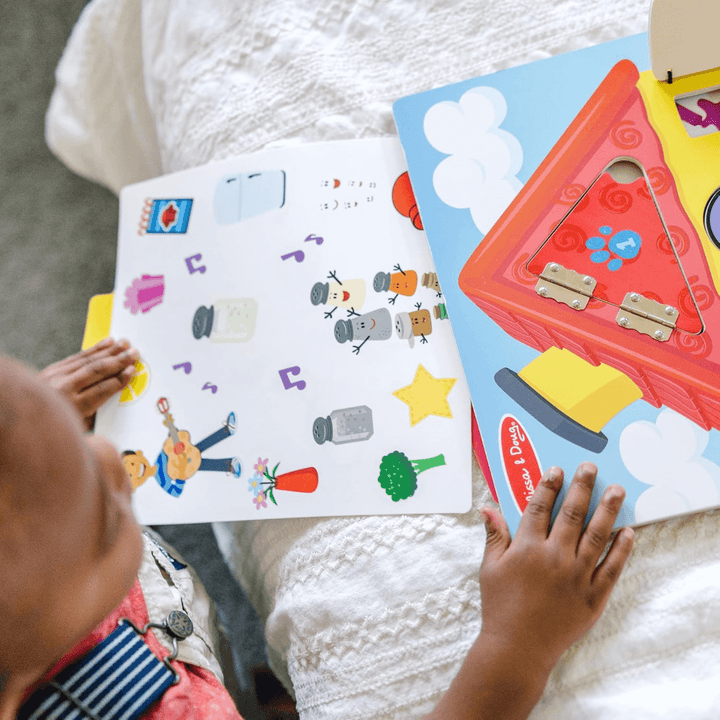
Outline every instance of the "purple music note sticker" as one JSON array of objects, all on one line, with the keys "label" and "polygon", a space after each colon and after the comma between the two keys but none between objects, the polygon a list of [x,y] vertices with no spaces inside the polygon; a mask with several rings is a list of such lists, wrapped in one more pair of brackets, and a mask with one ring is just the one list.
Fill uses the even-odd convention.
[{"label": "purple music note sticker", "polygon": [[185,374],[189,374],[192,370],[192,366],[190,362],[184,362],[186,363],[182,363],[174,365],[173,368],[175,370],[181,368],[184,370]]},{"label": "purple music note sticker", "polygon": [[323,243],[324,239],[323,237],[317,236],[313,234],[310,234],[305,238],[304,242],[313,241],[315,241],[317,245],[321,245]]},{"label": "purple music note sticker", "polygon": [[298,263],[303,261],[305,256],[303,250],[297,250],[299,251],[292,252],[285,255],[281,256],[281,259],[285,260],[293,256]]},{"label": "purple music note sticker", "polygon": [[191,275],[192,273],[199,272],[203,275],[206,271],[206,265],[194,266],[193,260],[199,262],[202,258],[202,254],[198,253],[185,259],[186,264]]},{"label": "purple music note sticker", "polygon": [[288,376],[291,375],[296,376],[300,374],[301,370],[300,366],[291,366],[293,367],[286,368],[279,371],[279,374],[285,389],[290,389],[296,386],[299,390],[303,390],[306,386],[306,382],[303,380],[292,382]]},{"label": "purple music note sticker", "polygon": [[204,386],[203,385],[202,390],[209,389],[211,390],[214,395],[217,391],[217,386],[212,384],[208,382],[206,382]]}]

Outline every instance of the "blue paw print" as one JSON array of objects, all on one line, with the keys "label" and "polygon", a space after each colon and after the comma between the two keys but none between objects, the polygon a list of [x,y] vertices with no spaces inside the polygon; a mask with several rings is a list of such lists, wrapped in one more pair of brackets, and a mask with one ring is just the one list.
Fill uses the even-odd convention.
[{"label": "blue paw print", "polygon": [[[609,240],[605,239],[612,233],[612,228],[608,226],[599,227],[599,232],[606,237],[591,237],[585,243],[588,248],[595,251],[590,256],[591,261],[599,264],[607,262],[607,268],[611,271],[616,271],[622,267],[623,261],[635,258],[640,251],[642,242],[641,238],[635,231],[623,230],[616,233]],[[607,241],[608,250],[604,249]]]}]

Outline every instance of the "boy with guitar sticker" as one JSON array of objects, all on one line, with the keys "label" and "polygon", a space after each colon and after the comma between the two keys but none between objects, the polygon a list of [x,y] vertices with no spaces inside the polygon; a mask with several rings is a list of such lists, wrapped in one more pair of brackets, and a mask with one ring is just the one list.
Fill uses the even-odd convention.
[{"label": "boy with guitar sticker", "polygon": [[221,428],[194,446],[187,430],[176,430],[167,399],[163,397],[159,399],[157,405],[158,409],[165,417],[164,424],[168,428],[169,434],[156,461],[157,470],[155,476],[160,487],[173,497],[178,497],[182,494],[186,480],[192,477],[198,470],[224,472],[240,477],[242,472],[242,466],[239,458],[210,459],[202,458],[202,452],[235,433],[237,419],[233,411],[229,413]]}]

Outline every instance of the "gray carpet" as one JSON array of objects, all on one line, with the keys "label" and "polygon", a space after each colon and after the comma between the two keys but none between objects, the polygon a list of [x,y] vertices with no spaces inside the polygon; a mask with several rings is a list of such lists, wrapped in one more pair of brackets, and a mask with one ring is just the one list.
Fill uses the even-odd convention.
[{"label": "gray carpet", "polygon": [[[73,26],[85,4],[83,0],[34,0],[20,3],[0,0],[0,229],[0,350],[40,369],[80,349],[89,297],[113,290],[118,209],[116,197],[108,191],[73,174],[50,153],[44,141],[44,116],[54,84],[54,71]],[[252,607],[221,559],[209,525],[158,528],[199,571],[210,593],[216,599],[232,645],[239,685],[238,702],[246,720],[264,716],[254,709],[249,668],[266,661],[262,627]]]}]

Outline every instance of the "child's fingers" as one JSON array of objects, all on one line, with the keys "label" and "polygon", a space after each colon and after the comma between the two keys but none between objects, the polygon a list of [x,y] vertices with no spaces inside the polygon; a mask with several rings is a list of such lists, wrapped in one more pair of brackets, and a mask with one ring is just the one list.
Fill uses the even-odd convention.
[{"label": "child's fingers", "polygon": [[125,340],[116,341],[111,337],[106,337],[98,342],[94,345],[81,352],[85,352],[89,354],[101,351],[113,345],[119,345],[124,344],[125,346],[129,346],[129,343]]},{"label": "child's fingers", "polygon": [[73,390],[78,393],[96,384],[112,378],[128,368],[134,365],[139,356],[136,350],[129,349],[116,354],[107,355],[100,353],[86,357],[81,365],[72,374],[71,379]]},{"label": "child's fingers", "polygon": [[617,533],[607,554],[603,560],[597,567],[592,577],[592,590],[596,600],[604,604],[621,573],[631,552],[634,542],[634,532],[631,528],[625,527]]},{"label": "child's fingers", "polygon": [[128,341],[123,339],[116,342],[109,337],[95,345],[71,356],[62,361],[57,364],[58,369],[62,368],[65,373],[69,375],[100,357],[118,355],[131,348]]},{"label": "child's fingers", "polygon": [[129,366],[120,373],[96,383],[77,394],[76,406],[82,417],[87,418],[95,414],[99,407],[104,404],[107,400],[125,387],[133,376],[134,372],[134,366]]},{"label": "child's fingers", "polygon": [[49,366],[45,369],[53,368],[58,369],[66,369],[74,366],[81,362],[84,357],[104,350],[115,344],[115,341],[109,337],[99,341],[96,345],[69,356],[58,361]]},{"label": "child's fingers", "polygon": [[612,529],[621,508],[625,495],[624,489],[618,485],[610,485],[605,491],[595,511],[583,533],[578,548],[578,556],[590,570],[594,570],[611,537]]},{"label": "child's fingers", "polygon": [[486,546],[483,558],[483,563],[493,561],[500,557],[505,552],[511,541],[510,534],[506,523],[501,514],[488,507],[483,507],[481,511],[484,517],[486,533]]},{"label": "child's fingers", "polygon": [[588,511],[597,472],[597,467],[592,463],[587,462],[581,464],[576,470],[566,497],[556,517],[549,537],[561,547],[576,549]]},{"label": "child's fingers", "polygon": [[544,474],[537,486],[522,515],[516,535],[517,539],[535,539],[540,535],[543,539],[547,538],[549,525],[554,504],[563,482],[563,472],[561,468],[551,467]]}]

